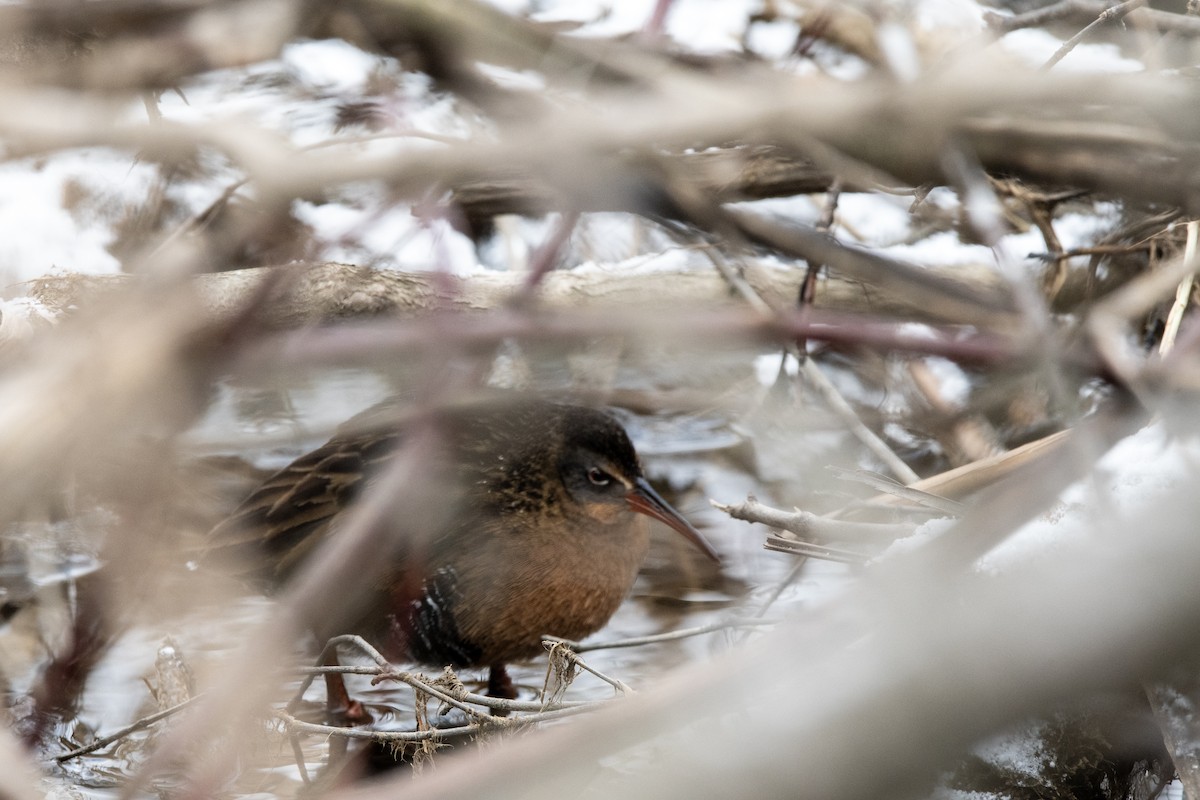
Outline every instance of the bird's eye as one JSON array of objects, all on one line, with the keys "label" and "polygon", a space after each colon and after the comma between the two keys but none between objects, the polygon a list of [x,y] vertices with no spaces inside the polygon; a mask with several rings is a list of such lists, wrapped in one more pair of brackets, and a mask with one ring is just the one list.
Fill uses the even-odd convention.
[{"label": "bird's eye", "polygon": [[590,467],[587,472],[588,479],[594,486],[605,486],[609,485],[612,479],[605,471],[597,467]]}]

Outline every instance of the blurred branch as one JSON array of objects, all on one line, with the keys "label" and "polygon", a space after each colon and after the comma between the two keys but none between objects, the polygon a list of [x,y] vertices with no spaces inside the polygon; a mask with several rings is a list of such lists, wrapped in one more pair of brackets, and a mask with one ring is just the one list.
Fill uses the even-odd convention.
[{"label": "blurred branch", "polygon": [[30,754],[23,748],[9,727],[0,732],[0,793],[8,800],[34,800],[45,799],[46,793],[40,782],[41,776]]},{"label": "blurred branch", "polygon": [[[967,744],[1009,722],[1092,689],[1121,685],[1167,662],[1196,639],[1185,635],[1200,619],[1200,586],[1190,579],[1200,567],[1200,545],[1188,523],[1200,513],[1200,497],[1185,484],[1154,503],[1158,512],[1138,521],[1138,537],[1113,535],[1103,549],[1090,540],[1066,543],[997,575],[966,572],[927,553],[882,564],[834,604],[813,610],[722,659],[684,667],[652,693],[642,693],[573,726],[447,764],[415,785],[404,778],[404,790],[416,798],[522,797],[531,800],[561,796],[597,758],[632,748],[651,747],[655,758],[634,777],[620,775],[622,797],[688,798],[699,794],[816,797],[832,800],[893,796],[899,791],[920,789]],[[731,704],[754,717],[762,738],[789,743],[787,760],[775,748],[762,749],[760,736],[739,739],[727,711]],[[1007,528],[1038,513],[1062,485],[1084,475],[1067,460],[1054,493],[1041,493],[1003,521]],[[360,800],[391,795],[401,784],[389,780],[372,787],[338,793],[338,798]],[[725,741],[725,758],[713,760],[702,743]],[[598,775],[589,787],[601,795],[618,787]],[[1022,490],[1045,478],[1039,470],[1018,481]],[[671,731],[671,747],[656,747],[654,738]],[[796,686],[821,687],[820,692],[796,692]]]},{"label": "blurred branch", "polygon": [[[670,163],[669,172],[686,178],[694,190],[719,203],[735,202],[822,192],[830,187],[832,178],[829,172],[804,160],[793,158],[772,147],[737,147],[690,153],[665,154],[660,157]],[[593,200],[593,205],[581,207],[581,211],[631,211],[630,203],[614,196],[594,195],[585,198],[577,189],[566,196],[522,173],[511,173],[466,180],[452,187],[452,197],[476,227],[498,214],[510,213],[539,216],[567,207],[576,207],[579,201]],[[667,207],[645,208],[645,212],[671,217],[677,212]]]},{"label": "blurred branch", "polygon": [[[880,323],[872,319],[807,311],[783,313],[766,319],[755,313],[733,311],[682,313],[654,318],[643,313],[585,312],[544,313],[532,318],[518,314],[493,313],[488,315],[456,317],[453,329],[432,320],[381,322],[335,329],[296,331],[246,349],[238,369],[259,370],[297,366],[368,364],[402,353],[412,355],[456,345],[471,351],[492,347],[507,339],[561,346],[583,343],[595,337],[620,336],[632,345],[649,342],[659,346],[685,344],[716,349],[741,347],[757,342],[776,343],[802,337],[892,351],[938,355],[965,363],[990,364],[1019,362],[1027,354],[1021,345],[999,335],[962,333],[956,329],[914,331],[905,323]],[[1085,371],[1095,365],[1083,358],[1073,365]]]},{"label": "blurred branch", "polygon": [[84,4],[61,0],[7,5],[0,9],[0,76],[23,83],[41,83],[100,91],[165,89],[203,71],[239,66],[276,57],[285,43],[297,35],[303,6],[298,0],[220,0],[214,3],[191,0],[101,0]]},{"label": "blurred branch", "polygon": [[[430,273],[409,273],[338,264],[319,264],[238,270],[199,276],[195,282],[208,313],[220,318],[238,309],[267,276],[278,270],[292,273],[286,291],[273,292],[264,310],[264,322],[277,327],[295,327],[313,322],[387,315],[409,316],[445,308],[469,311],[503,308],[520,290],[522,278],[511,273],[476,274],[467,279],[436,278]],[[835,259],[836,275],[819,282],[814,304],[823,308],[916,320],[962,322],[1004,319],[1002,295],[977,288],[995,285],[992,270],[961,265],[946,270],[920,269],[843,246],[821,236],[824,249],[812,248],[822,256]],[[539,282],[539,305],[551,309],[619,310],[625,313],[657,309],[668,296],[675,307],[694,311],[735,307],[739,302],[729,296],[725,281],[715,273],[689,271],[633,274],[584,274],[551,271]],[[130,284],[129,276],[95,276],[70,274],[36,279],[21,285],[45,310],[58,315],[104,301],[110,290]],[[774,308],[791,307],[804,277],[803,272],[746,265],[742,277]],[[938,286],[944,286],[945,302],[930,301]],[[886,284],[878,291],[868,290],[874,279]],[[448,292],[437,284],[442,280],[450,282]]]},{"label": "blurred branch", "polygon": [[11,155],[31,155],[68,147],[108,146],[138,149],[146,158],[170,160],[188,156],[204,146],[229,154],[252,178],[251,182],[265,203],[322,195],[332,187],[358,181],[382,181],[401,195],[415,196],[433,186],[456,186],[494,174],[498,163],[520,170],[578,208],[622,208],[639,213],[672,211],[670,190],[648,170],[613,169],[631,152],[657,153],[748,138],[801,154],[816,143],[915,184],[943,182],[941,155],[948,137],[958,131],[986,169],[1007,171],[1031,180],[1066,183],[1132,197],[1189,206],[1193,201],[1187,175],[1199,166],[1200,116],[1179,111],[1194,107],[1191,87],[1178,81],[1137,76],[1112,76],[1099,88],[1089,77],[1022,75],[979,64],[917,81],[899,93],[864,84],[802,80],[758,66],[679,81],[659,81],[654,92],[605,96],[603,107],[573,104],[507,126],[496,141],[479,141],[395,155],[299,150],[248,125],[129,124],[126,103],[7,86],[0,99],[6,111],[0,122]]}]

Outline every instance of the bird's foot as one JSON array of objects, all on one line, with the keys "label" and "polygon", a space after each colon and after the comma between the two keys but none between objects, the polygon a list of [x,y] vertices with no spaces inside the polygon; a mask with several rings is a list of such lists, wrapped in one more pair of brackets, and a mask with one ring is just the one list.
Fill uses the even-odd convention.
[{"label": "bird's foot", "polygon": [[348,700],[343,703],[327,704],[326,713],[327,724],[339,727],[347,727],[367,724],[373,722],[373,716],[359,700]]},{"label": "bird's foot", "polygon": [[[486,695],[500,699],[515,700],[518,695],[516,688],[507,672],[505,664],[495,664],[490,667]],[[505,709],[493,708],[490,713],[494,716],[503,717],[507,716],[509,712]]]},{"label": "bird's foot", "polygon": [[[346,727],[370,723],[374,718],[361,702],[350,697],[342,675],[335,673],[325,673],[326,689],[326,706],[325,713],[328,724],[340,727]],[[337,665],[336,655],[325,663],[329,665]]]}]

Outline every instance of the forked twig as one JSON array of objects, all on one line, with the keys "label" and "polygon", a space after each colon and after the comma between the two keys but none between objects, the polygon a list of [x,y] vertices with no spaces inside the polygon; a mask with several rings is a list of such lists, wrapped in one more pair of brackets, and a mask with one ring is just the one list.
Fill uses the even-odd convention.
[{"label": "forked twig", "polygon": [[[623,695],[632,694],[633,690],[626,684],[618,679],[609,676],[603,673],[579,659],[577,653],[563,641],[547,639],[542,642],[551,655],[551,664],[548,668],[547,681],[548,686],[550,675],[549,669],[555,667],[556,663],[561,662],[567,668],[573,669],[577,668],[588,672],[617,689]],[[561,701],[561,694],[572,681],[573,677],[560,681],[560,686],[553,694],[553,702]],[[564,668],[555,670],[570,676],[570,673]],[[545,687],[542,694],[545,695]]]},{"label": "forked twig", "polygon": [[1128,0],[1126,2],[1107,8],[1098,15],[1096,19],[1065,42],[1060,47],[1046,63],[1041,67],[1041,71],[1048,71],[1063,59],[1091,33],[1098,28],[1110,22],[1118,21],[1134,10],[1147,5],[1148,0]]},{"label": "forked twig", "polygon": [[788,512],[765,505],[751,495],[744,502],[737,504],[724,504],[714,501],[710,501],[713,506],[735,519],[763,524],[809,538],[824,540],[850,541],[878,545],[885,545],[912,532],[914,526],[905,524],[858,522],[831,519],[798,509]]}]

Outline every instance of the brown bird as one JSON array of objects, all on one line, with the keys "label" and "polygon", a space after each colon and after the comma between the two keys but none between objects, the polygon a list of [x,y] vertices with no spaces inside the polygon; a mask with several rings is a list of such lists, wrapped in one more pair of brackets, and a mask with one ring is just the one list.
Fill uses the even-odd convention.
[{"label": "brown bird", "polygon": [[[397,555],[367,587],[348,630],[326,630],[322,620],[309,621],[319,636],[358,632],[392,658],[453,667],[490,667],[489,694],[516,697],[503,665],[540,654],[545,634],[577,641],[603,627],[627,594],[648,548],[648,516],[669,525],[716,562],[719,558],[709,543],[649,485],[625,429],[608,413],[575,405],[508,399],[444,412],[434,419],[443,441],[447,497],[456,498],[455,507],[423,542],[397,548]],[[250,558],[251,571],[274,585],[288,578],[325,537],[336,535],[346,510],[393,458],[405,435],[384,403],[353,418],[326,444],[299,458],[264,482],[212,533],[214,550]],[[394,519],[395,536],[405,537],[404,519]]]}]

